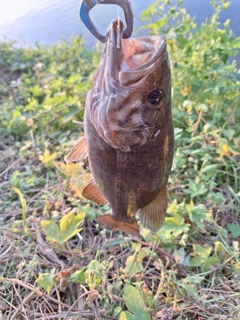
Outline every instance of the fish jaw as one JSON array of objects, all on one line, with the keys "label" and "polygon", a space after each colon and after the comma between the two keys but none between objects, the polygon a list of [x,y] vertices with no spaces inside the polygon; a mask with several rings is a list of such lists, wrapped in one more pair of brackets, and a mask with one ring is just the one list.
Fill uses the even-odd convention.
[{"label": "fish jaw", "polygon": [[[108,30],[106,37],[107,39],[98,71],[96,75],[92,90],[90,92],[90,118],[97,132],[106,143],[115,149],[118,149],[124,152],[128,152],[135,148],[143,145],[153,136],[152,131],[156,124],[156,119],[160,109],[165,105],[170,105],[168,100],[169,94],[170,72],[168,63],[166,63],[167,59],[166,42],[162,36],[144,37],[133,39],[122,39],[124,27],[120,20],[114,20]],[[158,88],[163,89],[165,98],[157,105],[151,105],[147,99],[149,92]],[[167,66],[168,76],[166,76],[166,64]],[[145,114],[148,115],[146,120]]]}]

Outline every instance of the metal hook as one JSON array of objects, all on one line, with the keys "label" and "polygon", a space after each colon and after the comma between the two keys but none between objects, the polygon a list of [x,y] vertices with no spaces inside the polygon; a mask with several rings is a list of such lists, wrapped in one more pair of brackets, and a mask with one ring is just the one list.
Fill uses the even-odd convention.
[{"label": "metal hook", "polygon": [[100,4],[114,4],[118,5],[123,9],[126,22],[127,25],[125,31],[124,29],[123,38],[126,38],[125,39],[130,37],[132,33],[133,27],[133,13],[131,3],[127,0],[82,0],[82,3],[80,9],[80,17],[81,19],[92,34],[99,40],[104,43],[106,42],[106,35],[101,35],[98,30],[94,25],[91,19],[90,20],[89,12],[95,5]]}]

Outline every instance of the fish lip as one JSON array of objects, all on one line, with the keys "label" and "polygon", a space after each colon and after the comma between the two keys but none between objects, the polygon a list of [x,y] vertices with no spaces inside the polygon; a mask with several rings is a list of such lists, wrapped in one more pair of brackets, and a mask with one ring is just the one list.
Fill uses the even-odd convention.
[{"label": "fish lip", "polygon": [[[151,73],[156,66],[162,64],[167,56],[166,42],[165,38],[161,36],[157,36],[123,39],[123,35],[125,26],[120,19],[117,19],[112,21],[106,33],[105,56],[105,60],[104,73],[106,78],[104,79],[107,90],[107,92],[115,94],[115,90],[119,85],[124,86],[134,84],[136,83],[149,73]],[[130,59],[137,61],[133,66],[129,65]],[[148,57],[144,61],[144,56]],[[138,58],[143,56],[142,60]]]},{"label": "fish lip", "polygon": [[119,19],[112,21],[108,29],[106,34],[105,55],[105,63],[104,70],[105,81],[107,92],[115,93],[116,86],[118,82],[119,74],[121,68],[121,64],[123,59],[122,44],[122,39],[125,28],[123,22]]},{"label": "fish lip", "polygon": [[[133,85],[138,83],[139,81],[144,80],[145,76],[151,73],[155,70],[157,66],[161,66],[162,64],[168,56],[166,42],[165,38],[161,36],[154,36],[150,37],[143,37],[134,39],[123,39],[123,47],[126,46],[126,52],[128,51],[127,45],[134,47],[135,46],[136,53],[134,52],[130,58],[134,60],[139,56],[143,58],[137,59],[137,63],[133,64],[133,67],[129,66],[129,68],[120,70],[119,79],[121,86]],[[125,54],[123,59],[127,60],[126,54]]]},{"label": "fish lip", "polygon": [[118,87],[121,86],[133,85],[137,83],[147,75],[152,72],[156,65],[161,65],[163,61],[167,58],[166,41],[164,37],[160,36],[156,36],[135,38],[123,39],[124,27],[125,29],[123,22],[119,19],[112,21],[112,22],[107,31],[106,36],[105,52],[104,73],[106,93],[115,95]]}]

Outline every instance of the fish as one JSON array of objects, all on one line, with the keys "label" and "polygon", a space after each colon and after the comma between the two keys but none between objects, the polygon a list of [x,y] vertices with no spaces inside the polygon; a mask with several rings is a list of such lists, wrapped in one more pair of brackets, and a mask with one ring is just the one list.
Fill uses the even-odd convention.
[{"label": "fish", "polygon": [[160,35],[123,39],[124,25],[120,19],[115,19],[110,25],[106,34],[106,42],[103,50],[102,57],[91,88],[87,95],[83,125],[85,134],[65,158],[66,162],[80,161],[88,155],[89,165],[93,178],[83,190],[82,194],[85,198],[102,205],[109,204],[111,209],[111,214],[100,215],[96,218],[98,223],[113,231],[120,231],[135,236],[140,236],[139,228],[136,218],[138,214],[143,226],[154,232],[159,230],[165,219],[168,203],[167,184],[173,161],[174,138],[172,117],[171,88],[171,73],[165,37]]}]

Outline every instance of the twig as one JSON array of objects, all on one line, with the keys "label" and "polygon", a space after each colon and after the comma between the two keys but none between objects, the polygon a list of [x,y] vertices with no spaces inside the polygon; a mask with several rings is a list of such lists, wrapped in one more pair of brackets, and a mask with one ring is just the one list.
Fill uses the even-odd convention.
[{"label": "twig", "polygon": [[22,302],[14,313],[10,319],[10,320],[14,320],[18,315],[20,311],[21,313],[21,309],[24,305],[25,304],[26,304],[31,301],[33,297],[35,294],[34,290],[33,292],[30,293]]},{"label": "twig", "polygon": [[202,119],[203,110],[201,108],[199,115],[198,113],[198,117],[197,121],[194,126],[193,131],[191,135],[192,138],[195,134],[200,123],[200,122]]},{"label": "twig", "polygon": [[[42,293],[37,293],[34,287],[26,284],[20,280],[16,279],[5,278],[2,280],[8,282],[12,284],[17,284],[29,290],[33,291],[40,296],[41,296],[57,304],[57,305],[60,304],[64,307],[68,309],[69,307],[70,306],[62,302],[57,300],[58,299],[53,298],[49,295],[41,292]],[[77,309],[71,309],[74,311],[80,311]]]},{"label": "twig", "polygon": [[154,300],[158,301],[157,300],[160,294],[161,288],[162,290],[163,284],[165,279],[164,268],[161,268],[161,278],[158,286],[157,291],[154,297]]},{"label": "twig", "polygon": [[72,305],[69,309],[67,313],[65,318],[67,319],[68,316],[71,311],[75,309],[73,308],[75,304],[85,296],[91,293],[95,292],[99,293],[98,292],[97,290],[90,290],[92,291],[88,291],[84,293],[80,296],[77,298],[77,299]]},{"label": "twig", "polygon": [[4,252],[0,254],[0,259],[1,259],[10,251],[13,246],[12,243]]},{"label": "twig", "polygon": [[151,249],[152,249],[159,255],[164,255],[166,256],[175,263],[178,270],[182,275],[187,276],[187,273],[185,271],[176,260],[173,256],[164,250],[160,248],[157,246],[152,246],[152,245],[142,241],[134,237],[133,236],[132,240],[139,243],[143,246],[148,247]]},{"label": "twig", "polygon": [[18,159],[9,166],[2,172],[1,171],[0,176],[2,176],[7,172],[15,165],[22,159]]}]

